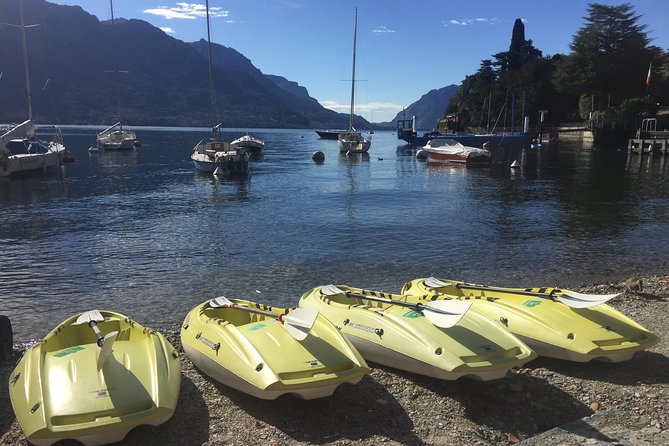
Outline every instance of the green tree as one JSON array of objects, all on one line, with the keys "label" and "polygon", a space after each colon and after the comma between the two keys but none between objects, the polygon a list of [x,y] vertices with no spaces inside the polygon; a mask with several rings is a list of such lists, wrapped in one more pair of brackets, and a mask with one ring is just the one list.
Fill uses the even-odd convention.
[{"label": "green tree", "polygon": [[621,104],[625,99],[642,95],[645,87],[645,76],[650,62],[661,54],[659,48],[649,45],[649,39],[645,31],[646,25],[639,24],[639,16],[635,13],[631,4],[627,3],[616,6],[594,3],[588,5],[588,14],[585,18],[585,25],[577,31],[570,46],[572,52],[558,67],[554,77],[554,81],[557,91],[579,97],[583,95],[594,97],[595,109],[603,109]]}]

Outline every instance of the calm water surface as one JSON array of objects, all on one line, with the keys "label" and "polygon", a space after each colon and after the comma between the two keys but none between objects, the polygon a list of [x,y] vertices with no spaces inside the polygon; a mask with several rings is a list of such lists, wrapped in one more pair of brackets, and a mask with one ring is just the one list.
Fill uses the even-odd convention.
[{"label": "calm water surface", "polygon": [[[251,133],[266,141],[265,154],[252,164],[253,174],[244,180],[219,179],[196,172],[189,158],[192,147],[208,132],[176,129],[136,129],[143,146],[129,152],[89,154],[87,150],[94,141],[94,129],[66,129],[65,142],[78,160],[50,176],[0,180],[0,312],[11,317],[17,340],[37,339],[74,312],[95,308],[116,310],[150,327],[176,328],[190,308],[208,298],[222,294],[282,306],[294,306],[302,293],[319,284],[338,283],[397,292],[405,280],[431,275],[507,286],[572,285],[609,279],[621,280],[635,274],[666,271],[669,260],[669,159],[635,156],[628,158],[625,150],[586,148],[561,144],[558,151],[544,148],[536,157],[537,165],[527,169],[436,167],[420,160],[390,132],[376,132],[368,158],[340,156],[335,141],[320,140],[312,130],[256,130]],[[319,165],[310,159],[314,149],[325,152],[325,161]],[[243,135],[243,131],[227,133],[228,139]]]}]

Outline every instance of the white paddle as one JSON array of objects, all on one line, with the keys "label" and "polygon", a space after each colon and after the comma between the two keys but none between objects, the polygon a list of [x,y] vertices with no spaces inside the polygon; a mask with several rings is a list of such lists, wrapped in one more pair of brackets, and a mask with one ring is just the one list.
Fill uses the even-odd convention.
[{"label": "white paddle", "polygon": [[276,313],[257,309],[239,305],[231,301],[224,296],[220,296],[211,300],[209,304],[212,308],[226,307],[247,312],[269,316],[280,322],[291,336],[300,341],[305,339],[311,330],[319,313],[318,310],[309,308],[298,308],[287,313],[277,315]]},{"label": "white paddle", "polygon": [[407,307],[423,314],[429,322],[438,327],[443,328],[448,328],[456,325],[471,306],[471,302],[460,301],[456,299],[446,300],[430,301],[424,305],[420,303],[412,303],[386,298],[354,293],[342,290],[334,285],[321,286],[321,294],[328,296],[342,294],[347,297],[364,299],[386,303],[399,306]]},{"label": "white paddle", "polygon": [[103,336],[100,330],[97,326],[97,322],[104,322],[104,316],[96,309],[82,313],[72,325],[87,324],[93,329],[97,339],[96,343],[100,349],[97,362],[97,369],[100,370],[111,353],[112,351],[112,346],[117,337],[119,332],[115,331]]},{"label": "white paddle", "polygon": [[459,289],[468,289],[484,291],[490,291],[531,296],[547,299],[557,298],[562,303],[572,308],[587,308],[604,303],[620,295],[621,293],[601,295],[579,293],[569,290],[560,290],[556,289],[549,293],[542,293],[508,288],[460,283],[447,283],[433,277],[430,277],[423,280],[424,284],[428,287],[433,288],[439,288],[451,285]]}]

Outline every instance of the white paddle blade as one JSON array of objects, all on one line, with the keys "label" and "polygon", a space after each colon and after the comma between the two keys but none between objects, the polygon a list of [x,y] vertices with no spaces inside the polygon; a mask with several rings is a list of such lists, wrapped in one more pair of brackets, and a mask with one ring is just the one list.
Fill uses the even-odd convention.
[{"label": "white paddle blade", "polygon": [[603,295],[585,294],[563,289],[561,294],[557,295],[559,301],[572,308],[587,308],[602,304],[620,295],[621,293]]},{"label": "white paddle blade", "polygon": [[234,303],[228,299],[224,296],[220,296],[216,298],[215,298],[210,301],[209,305],[214,308],[225,307],[231,307]]},{"label": "white paddle blade", "polygon": [[431,301],[423,307],[423,313],[427,320],[436,326],[442,328],[448,328],[456,325],[472,305],[472,303],[458,300],[439,300],[435,301]]},{"label": "white paddle blade", "polygon": [[334,285],[330,284],[331,285],[326,285],[321,287],[321,293],[328,296],[340,294],[345,294],[345,292]]},{"label": "white paddle blade", "polygon": [[439,288],[447,286],[448,284],[434,277],[428,277],[423,281],[426,286],[433,288]]},{"label": "white paddle blade", "polygon": [[282,317],[282,321],[287,332],[296,339],[301,341],[305,339],[311,330],[319,313],[317,309],[311,308],[299,308],[294,310]]},{"label": "white paddle blade", "polygon": [[119,333],[117,330],[106,335],[103,342],[102,346],[99,352],[97,363],[97,370],[101,370],[105,362],[111,353],[113,344],[117,337]]},{"label": "white paddle blade", "polygon": [[86,323],[87,324],[92,321],[97,322],[103,322],[104,318],[99,310],[95,309],[82,313],[72,325],[77,325]]}]

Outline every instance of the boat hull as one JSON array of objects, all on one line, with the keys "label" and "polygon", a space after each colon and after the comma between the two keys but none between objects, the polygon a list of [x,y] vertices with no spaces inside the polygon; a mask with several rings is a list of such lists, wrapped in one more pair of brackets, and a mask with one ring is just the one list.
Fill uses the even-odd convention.
[{"label": "boat hull", "polygon": [[9,392],[13,408],[20,426],[30,443],[38,445],[49,445],[62,440],[76,440],[88,446],[121,441],[131,429],[140,425],[160,425],[172,416],[178,400],[181,374],[179,357],[174,348],[160,333],[146,328],[119,313],[100,311],[106,320],[97,324],[103,335],[116,331],[120,332],[113,344],[111,353],[98,371],[97,364],[99,352],[94,331],[86,324],[74,325],[79,315],[73,316],[59,325],[40,342],[25,353],[10,376]]},{"label": "boat hull", "polygon": [[338,148],[341,153],[366,153],[369,151],[371,144],[371,139],[364,138],[359,134],[353,134],[353,136],[346,134],[341,134],[338,139]]},{"label": "boat hull", "polygon": [[[188,312],[181,329],[181,339],[184,350],[197,367],[212,378],[232,388],[262,399],[274,399],[285,394],[291,394],[303,399],[312,399],[326,397],[332,394],[339,385],[346,383],[356,384],[369,370],[363,358],[326,318],[319,315],[307,337],[300,341],[291,336],[281,323],[271,316],[265,316],[227,307],[214,309],[207,301]],[[287,311],[281,308],[274,308],[241,300],[232,300],[239,306],[273,312],[277,317]]]},{"label": "boat hull", "polygon": [[336,140],[338,139],[338,135],[347,131],[343,129],[339,130],[315,130],[315,131],[321,139]]},{"label": "boat hull", "polygon": [[[377,302],[363,298],[351,298],[343,295],[327,296],[321,292],[321,287],[316,287],[303,295],[299,303],[300,307],[315,308],[329,319],[351,341],[366,360],[391,367],[445,380],[454,380],[465,377],[486,381],[504,377],[510,368],[519,366],[537,357],[533,351],[514,336],[499,327],[480,314],[467,312],[455,327],[441,328],[428,321],[421,312],[398,305]],[[337,287],[354,293],[379,297],[394,298],[398,296],[343,286]]]},{"label": "boat hull", "polygon": [[194,166],[198,171],[225,174],[243,174],[248,173],[250,166],[250,156],[246,149],[238,147],[234,147],[227,143],[216,141],[200,142],[195,147],[191,156]]},{"label": "boat hull", "polygon": [[[416,279],[405,284],[402,291],[410,302],[420,302],[449,298],[465,299],[473,303],[472,309],[482,314],[520,338],[541,356],[579,362],[587,362],[593,360],[609,362],[618,362],[631,359],[635,353],[655,345],[660,340],[657,336],[607,304],[601,304],[588,308],[572,308],[556,300],[548,298],[551,288],[534,289],[545,293],[546,298],[510,293],[497,292],[492,290],[473,290],[457,288],[463,282],[441,279],[447,286],[435,288],[425,285],[425,279]],[[527,289],[514,289],[519,293],[528,293]]]}]

